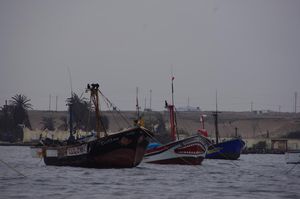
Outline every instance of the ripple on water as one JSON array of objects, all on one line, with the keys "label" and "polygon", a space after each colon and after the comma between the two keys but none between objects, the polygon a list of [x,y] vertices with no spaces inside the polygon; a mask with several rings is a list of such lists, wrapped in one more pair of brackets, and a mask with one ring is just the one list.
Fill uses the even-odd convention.
[{"label": "ripple on water", "polygon": [[30,158],[30,151],[28,147],[5,147],[1,146],[0,158],[27,176],[24,178],[6,166],[0,163],[0,194],[1,198],[50,198],[54,199],[67,198],[77,199],[78,198],[123,198],[121,199],[134,198],[173,198],[220,198],[224,199],[231,198],[240,198],[244,199],[251,198],[300,198],[299,189],[300,165],[288,172],[293,166],[285,164],[283,155],[242,155],[239,161],[215,160],[204,160],[201,166],[164,165],[146,164],[142,163],[139,167],[131,169],[94,169],[63,167],[46,166],[39,160]]}]

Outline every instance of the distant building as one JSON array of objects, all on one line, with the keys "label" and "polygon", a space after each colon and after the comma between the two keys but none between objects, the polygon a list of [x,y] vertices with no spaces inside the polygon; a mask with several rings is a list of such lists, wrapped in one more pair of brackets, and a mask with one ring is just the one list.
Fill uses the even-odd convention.
[{"label": "distant building", "polygon": [[181,112],[188,111],[193,111],[198,112],[196,111],[201,111],[200,107],[184,106],[186,107],[180,107],[175,110],[178,111],[183,111]]},{"label": "distant building", "polygon": [[258,115],[263,114],[274,112],[270,110],[253,110],[252,112]]}]

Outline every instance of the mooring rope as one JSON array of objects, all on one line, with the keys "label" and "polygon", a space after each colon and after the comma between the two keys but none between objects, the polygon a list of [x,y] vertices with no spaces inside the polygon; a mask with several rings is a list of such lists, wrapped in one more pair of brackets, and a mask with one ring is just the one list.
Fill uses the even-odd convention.
[{"label": "mooring rope", "polygon": [[287,174],[297,167],[297,165],[300,163],[296,163],[295,165],[286,172],[284,173]]},{"label": "mooring rope", "polygon": [[27,177],[26,176],[16,169],[1,159],[0,160],[1,162],[9,168],[17,173],[23,177]]},{"label": "mooring rope", "polygon": [[149,133],[148,130],[147,131],[144,127],[140,127],[142,131],[146,133],[149,137],[158,143],[162,145],[162,143],[160,143],[160,141]]}]

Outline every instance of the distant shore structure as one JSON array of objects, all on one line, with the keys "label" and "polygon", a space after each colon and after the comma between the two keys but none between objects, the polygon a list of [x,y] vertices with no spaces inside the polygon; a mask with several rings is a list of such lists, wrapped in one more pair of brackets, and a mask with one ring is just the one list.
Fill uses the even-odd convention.
[{"label": "distant shore structure", "polygon": [[175,110],[183,112],[186,111],[196,111],[194,112],[199,111],[201,111],[200,107],[186,106],[184,107],[180,107]]}]

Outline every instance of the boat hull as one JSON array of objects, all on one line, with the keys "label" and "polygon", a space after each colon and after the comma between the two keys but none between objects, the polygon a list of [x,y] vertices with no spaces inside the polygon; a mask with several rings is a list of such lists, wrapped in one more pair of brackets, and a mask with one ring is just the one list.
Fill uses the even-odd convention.
[{"label": "boat hull", "polygon": [[46,165],[61,166],[86,167],[89,168],[129,168],[137,166],[142,160],[148,143],[148,137],[147,132],[137,127],[118,133],[114,134],[101,138],[85,143],[63,146],[57,146],[53,147],[49,146],[45,147],[42,147],[43,153],[44,161]]},{"label": "boat hull", "polygon": [[209,146],[208,151],[205,158],[210,159],[219,159],[236,160],[239,158],[243,148],[244,148],[245,144],[246,143],[242,140],[238,138],[237,139],[233,139]]},{"label": "boat hull", "polygon": [[143,160],[143,162],[147,163],[160,164],[172,164],[193,165],[200,165],[205,157],[206,152],[207,150],[207,146],[206,146],[204,141],[203,140],[200,136],[194,136],[185,139],[169,143],[165,145],[163,145],[153,149],[147,150]]},{"label": "boat hull", "polygon": [[289,150],[291,151],[287,151],[285,154],[286,163],[289,164],[300,164],[300,150]]}]

